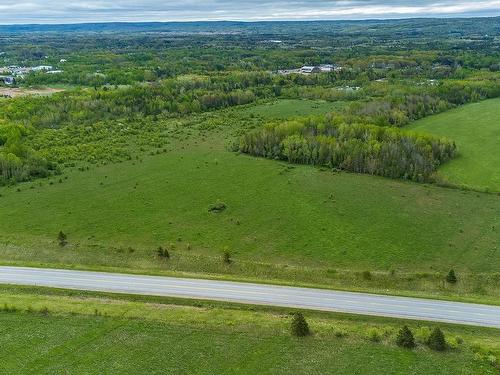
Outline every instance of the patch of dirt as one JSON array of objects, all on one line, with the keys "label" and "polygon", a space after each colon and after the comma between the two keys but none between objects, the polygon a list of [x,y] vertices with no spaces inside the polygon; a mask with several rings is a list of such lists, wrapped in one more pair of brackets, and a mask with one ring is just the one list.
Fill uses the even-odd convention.
[{"label": "patch of dirt", "polygon": [[21,96],[36,95],[51,95],[55,93],[65,91],[64,89],[50,88],[20,88],[0,87],[0,97],[6,97],[13,98]]}]

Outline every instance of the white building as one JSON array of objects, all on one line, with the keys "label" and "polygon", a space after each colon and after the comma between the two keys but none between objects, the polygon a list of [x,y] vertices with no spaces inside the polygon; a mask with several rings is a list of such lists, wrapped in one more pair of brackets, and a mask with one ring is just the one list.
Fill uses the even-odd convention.
[{"label": "white building", "polygon": [[300,73],[303,74],[307,74],[318,73],[321,71],[319,67],[317,66],[304,66],[300,68]]},{"label": "white building", "polygon": [[54,68],[51,66],[41,65],[39,66],[38,66],[31,68],[31,71],[50,71]]}]

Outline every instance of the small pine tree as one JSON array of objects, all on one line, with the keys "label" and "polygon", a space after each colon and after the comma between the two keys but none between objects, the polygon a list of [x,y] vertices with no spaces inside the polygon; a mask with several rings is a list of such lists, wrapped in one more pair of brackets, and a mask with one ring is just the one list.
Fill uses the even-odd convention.
[{"label": "small pine tree", "polygon": [[406,325],[402,327],[398,333],[396,340],[396,344],[401,347],[408,348],[410,349],[415,347],[416,346],[414,337],[412,332]]},{"label": "small pine tree", "polygon": [[449,283],[454,284],[457,282],[457,277],[454,270],[452,268],[447,275],[446,277],[446,281]]},{"label": "small pine tree", "polygon": [[161,258],[169,259],[170,257],[170,255],[168,249],[165,248],[165,249],[161,246],[160,246],[157,251],[158,256]]},{"label": "small pine tree", "polygon": [[62,231],[60,231],[57,238],[60,246],[63,247],[67,245],[67,235]]},{"label": "small pine tree", "polygon": [[229,264],[232,262],[231,257],[231,255],[229,251],[228,250],[224,250],[222,257],[224,263]]},{"label": "small pine tree", "polygon": [[363,279],[366,280],[370,280],[372,279],[372,275],[370,271],[363,271],[362,274]]},{"label": "small pine tree", "polygon": [[436,327],[432,332],[428,339],[427,344],[431,349],[438,351],[444,351],[447,347],[444,334],[440,329],[440,328]]},{"label": "small pine tree", "polygon": [[310,335],[310,330],[307,322],[304,317],[301,313],[298,312],[293,315],[291,326],[291,331],[292,335],[299,337],[304,337]]}]

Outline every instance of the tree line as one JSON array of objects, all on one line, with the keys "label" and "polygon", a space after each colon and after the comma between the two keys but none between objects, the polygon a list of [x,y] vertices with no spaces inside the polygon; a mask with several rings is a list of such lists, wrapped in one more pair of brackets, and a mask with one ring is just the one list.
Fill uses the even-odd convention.
[{"label": "tree line", "polygon": [[423,182],[432,180],[432,176],[437,167],[454,157],[458,151],[455,143],[444,139],[415,133],[395,128],[363,124],[342,124],[342,119],[331,116],[279,123],[270,123],[262,128],[251,131],[241,138],[235,149],[248,154],[273,159],[285,160],[291,163],[318,165],[359,173],[364,173],[394,178],[400,178]]},{"label": "tree line", "polygon": [[54,128],[74,124],[89,124],[105,120],[138,118],[163,115],[168,117],[201,112],[250,103],[259,98],[273,95],[272,90],[270,74],[256,73],[236,73],[219,77],[186,76],[166,80],[153,84],[139,84],[123,87],[108,87],[74,90],[48,97],[28,97],[11,99],[0,103],[0,117],[8,121],[17,122],[36,127]]}]

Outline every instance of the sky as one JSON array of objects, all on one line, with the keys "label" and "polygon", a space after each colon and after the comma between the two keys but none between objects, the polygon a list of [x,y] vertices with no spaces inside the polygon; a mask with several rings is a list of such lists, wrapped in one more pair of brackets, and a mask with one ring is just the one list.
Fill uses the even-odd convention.
[{"label": "sky", "polygon": [[474,1],[454,0],[77,0],[0,0],[0,24],[49,23],[121,22],[223,20],[247,21],[270,20],[317,20],[389,18],[500,16],[500,0],[478,0]]}]

